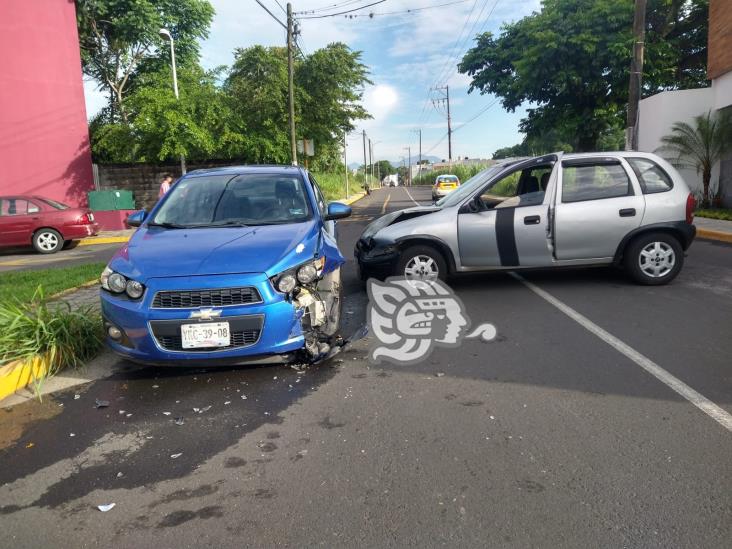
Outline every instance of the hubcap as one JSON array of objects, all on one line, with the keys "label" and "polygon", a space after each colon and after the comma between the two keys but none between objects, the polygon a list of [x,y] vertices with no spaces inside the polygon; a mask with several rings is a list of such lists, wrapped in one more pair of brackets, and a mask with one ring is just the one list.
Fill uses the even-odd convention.
[{"label": "hubcap", "polygon": [[648,276],[654,278],[659,278],[667,275],[674,267],[676,258],[673,248],[664,242],[652,242],[645,246],[641,251],[639,257],[639,265],[641,270]]},{"label": "hubcap", "polygon": [[44,250],[49,251],[55,249],[58,245],[59,241],[56,235],[52,233],[43,233],[39,236],[37,241],[39,246]]},{"label": "hubcap", "polygon": [[412,280],[434,281],[438,278],[439,270],[438,266],[434,259],[425,255],[417,255],[409,260],[406,265],[404,271],[405,278]]}]

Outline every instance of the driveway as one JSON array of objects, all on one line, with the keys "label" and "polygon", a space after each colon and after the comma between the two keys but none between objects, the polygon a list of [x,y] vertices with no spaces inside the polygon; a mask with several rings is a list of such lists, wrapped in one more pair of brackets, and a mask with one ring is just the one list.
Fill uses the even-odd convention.
[{"label": "driveway", "polygon": [[[508,273],[459,277],[451,282],[473,323],[492,322],[499,334],[491,343],[469,340],[456,349],[437,349],[427,360],[410,366],[374,365],[366,360],[370,339],[362,339],[332,361],[300,371],[284,367],[206,370],[140,369],[105,355],[98,360],[115,372],[111,377],[2,411],[0,427],[0,509],[8,543],[15,547],[227,547],[289,545],[401,547],[408,546],[728,547],[732,532],[732,434],[724,423],[732,409],[732,246],[698,240],[691,247],[684,270],[672,285],[652,288],[632,285],[621,272],[603,268],[512,275]],[[429,201],[430,188],[382,188],[354,205],[354,217],[338,223],[341,247],[349,260],[345,273],[345,333],[355,332],[365,321],[366,296],[355,275],[351,252],[357,237],[372,216]],[[102,514],[96,505],[116,503],[114,509]],[[95,408],[95,399],[109,400],[109,407]]]}]

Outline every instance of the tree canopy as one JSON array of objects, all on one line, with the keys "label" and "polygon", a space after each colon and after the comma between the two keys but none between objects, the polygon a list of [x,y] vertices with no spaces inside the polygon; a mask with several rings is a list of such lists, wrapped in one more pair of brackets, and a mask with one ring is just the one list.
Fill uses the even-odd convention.
[{"label": "tree canopy", "polygon": [[[493,94],[501,98],[504,108],[512,112],[521,105],[529,104],[527,117],[521,121],[521,129],[530,139],[552,130],[557,131],[558,142],[567,141],[577,150],[595,150],[609,134],[611,143],[615,141],[614,131],[622,127],[627,100],[629,71],[633,40],[631,33],[634,5],[628,0],[545,0],[540,10],[516,22],[504,25],[498,38],[489,32],[477,35],[475,46],[466,53],[458,67],[459,71],[473,77],[469,91],[477,90],[482,94]],[[649,0],[646,33],[646,54],[643,78],[643,90],[646,95],[665,89],[706,86],[705,71],[708,0]]]}]

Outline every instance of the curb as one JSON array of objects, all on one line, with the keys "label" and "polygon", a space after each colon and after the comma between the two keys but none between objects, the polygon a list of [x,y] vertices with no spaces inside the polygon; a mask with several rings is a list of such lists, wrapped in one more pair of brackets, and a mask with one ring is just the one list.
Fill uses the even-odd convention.
[{"label": "curb", "polygon": [[84,239],[79,242],[79,246],[85,246],[107,244],[119,243],[123,243],[128,241],[130,237],[128,236],[121,236],[119,237],[108,237],[92,238]]},{"label": "curb", "polygon": [[5,365],[0,368],[0,401],[22,389],[34,382],[46,378],[51,370],[51,365],[47,355],[36,355],[28,359],[15,361]]},{"label": "curb", "polygon": [[98,279],[95,279],[85,282],[77,286],[63,290],[59,292],[48,297],[49,300],[55,300],[70,294],[80,289],[91,287],[99,283]]},{"label": "curb", "polygon": [[732,243],[732,233],[707,229],[697,227],[696,236],[703,239],[719,241],[725,242]]},{"label": "curb", "polygon": [[361,192],[351,196],[350,198],[339,199],[334,201],[335,202],[339,202],[346,205],[350,205],[364,197],[367,194],[365,192]]}]

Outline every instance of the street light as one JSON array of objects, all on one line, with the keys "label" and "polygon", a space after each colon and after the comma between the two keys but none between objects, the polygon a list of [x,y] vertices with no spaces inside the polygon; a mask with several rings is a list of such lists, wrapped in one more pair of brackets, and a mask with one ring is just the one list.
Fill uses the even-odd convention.
[{"label": "street light", "polygon": [[[176,100],[179,100],[179,96],[177,80],[177,73],[174,46],[174,40],[169,30],[162,27],[159,31],[159,36],[164,40],[170,43],[173,80],[174,93]],[[185,159],[183,153],[180,156],[182,174],[186,174]]]}]

